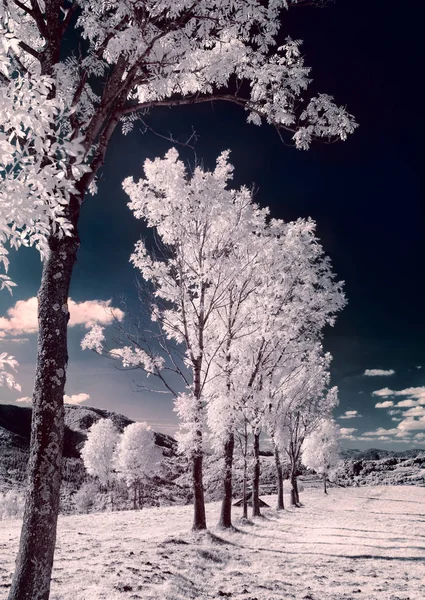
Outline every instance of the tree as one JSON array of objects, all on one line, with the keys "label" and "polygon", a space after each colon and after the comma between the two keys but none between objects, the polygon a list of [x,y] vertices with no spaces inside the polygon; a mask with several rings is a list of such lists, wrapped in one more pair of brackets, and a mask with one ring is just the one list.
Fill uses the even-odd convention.
[{"label": "tree", "polygon": [[253,515],[259,517],[259,485],[260,469],[259,446],[261,429],[264,425],[271,426],[270,415],[275,413],[271,407],[285,394],[300,366],[303,354],[311,348],[311,339],[328,324],[333,324],[336,312],[344,306],[345,302],[340,283],[335,282],[329,262],[315,236],[315,224],[309,219],[286,223],[275,219],[265,223],[259,239],[265,256],[258,262],[262,274],[256,278],[256,293],[249,307],[253,335],[242,335],[233,343],[234,366],[228,370],[231,383],[232,397],[225,408],[222,401],[211,405],[220,422],[227,411],[236,411],[242,420],[242,429],[249,424],[253,439],[254,464],[252,485]]},{"label": "tree", "polygon": [[[65,200],[54,171],[45,180],[54,207],[64,205],[62,228],[54,227],[58,219],[44,221],[48,224],[43,231],[45,257],[39,297],[39,344],[34,392],[31,452],[29,464],[29,485],[18,557],[9,600],[44,600],[48,599],[56,533],[63,438],[63,398],[68,358],[66,342],[69,287],[79,245],[78,224],[82,204],[88,191],[95,192],[96,177],[103,164],[110,139],[120,120],[126,133],[138,118],[145,121],[147,111],[158,106],[188,105],[215,100],[231,102],[247,110],[249,120],[256,124],[266,121],[279,129],[292,131],[295,146],[305,150],[315,137],[345,139],[355,128],[354,119],[342,108],[337,107],[329,96],[322,94],[301,105],[309,80],[298,42],[289,40],[279,49],[272,51],[280,24],[280,11],[298,3],[284,0],[220,2],[212,7],[208,0],[159,1],[111,0],[107,3],[96,0],[2,0],[0,7],[0,28],[9,48],[0,55],[2,94],[11,100],[13,111],[22,115],[22,97],[15,100],[14,89],[19,76],[33,88],[39,83],[51,86],[43,98],[63,104],[63,112],[53,114],[41,138],[47,142],[38,147],[30,145],[25,154],[31,157],[34,149],[38,157],[34,181],[31,161],[22,160],[16,168],[13,157],[7,158],[6,173],[19,173],[18,181],[33,181],[35,188],[43,189],[43,171],[58,162],[70,192]],[[79,143],[83,148],[84,166],[80,161],[80,153],[73,150],[60,157],[58,145],[63,133],[73,143]],[[1,110],[0,127],[3,145],[8,134],[9,114]],[[13,204],[26,201],[29,186],[16,189]],[[24,115],[28,114],[33,106],[32,100]],[[72,234],[63,236],[64,227]],[[15,142],[19,153],[22,144]]]},{"label": "tree", "polygon": [[109,486],[114,476],[114,469],[113,458],[115,449],[119,439],[119,432],[113,423],[110,419],[101,419],[92,425],[90,429],[85,443],[81,451],[81,457],[83,460],[85,468],[90,475],[97,477],[102,485]]},{"label": "tree", "polygon": [[228,162],[228,152],[219,157],[215,170],[209,173],[197,166],[190,180],[176,150],[170,150],[164,160],[145,161],[145,179],[136,184],[130,180],[124,181],[124,187],[131,199],[130,206],[138,218],[145,218],[148,225],[155,228],[160,242],[167,248],[159,259],[152,257],[143,242],[138,242],[132,260],[145,279],[153,284],[156,297],[161,301],[153,306],[153,318],[158,321],[167,337],[184,346],[186,364],[190,373],[190,381],[186,382],[186,392],[178,395],[175,405],[182,427],[179,437],[180,447],[190,455],[192,465],[194,500],[194,529],[204,529],[206,524],[202,477],[204,415],[203,410],[208,400],[208,384],[215,376],[213,369],[214,359],[223,347],[228,348],[229,336],[228,328],[219,326],[219,309],[229,305],[229,297],[243,265],[239,259],[238,247],[261,226],[264,220],[264,212],[251,202],[251,195],[248,189],[234,190],[225,189],[233,171]]},{"label": "tree", "polygon": [[317,345],[303,357],[303,367],[298,373],[291,391],[286,393],[276,416],[277,423],[274,435],[275,442],[281,452],[285,452],[288,457],[290,465],[291,502],[292,506],[299,506],[299,498],[297,482],[297,471],[304,442],[307,436],[314,431],[323,420],[329,418],[333,410],[338,403],[337,387],[328,388],[330,377],[329,368],[331,357],[330,353],[324,354],[321,345]]},{"label": "tree", "polygon": [[128,487],[133,488],[133,502],[134,508],[141,508],[143,504],[143,486],[147,477],[155,472],[162,458],[162,450],[155,443],[155,438],[154,433],[148,425],[144,422],[136,422],[127,426],[121,436],[115,452],[114,461],[115,468],[117,472],[117,476],[125,481]]},{"label": "tree", "polygon": [[324,493],[327,494],[327,481],[330,469],[334,467],[339,461],[339,456],[340,446],[339,442],[340,438],[340,427],[331,419],[326,419],[319,424],[305,439],[302,450],[302,461],[305,466],[323,477]]}]

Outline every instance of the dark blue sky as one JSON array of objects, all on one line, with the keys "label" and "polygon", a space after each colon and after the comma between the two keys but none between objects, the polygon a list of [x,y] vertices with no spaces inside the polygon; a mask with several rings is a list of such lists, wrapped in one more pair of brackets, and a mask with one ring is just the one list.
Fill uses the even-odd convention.
[{"label": "dark blue sky", "polygon": [[[407,390],[425,386],[424,251],[422,241],[424,213],[419,162],[419,129],[422,111],[418,71],[422,56],[419,7],[383,0],[363,4],[355,0],[339,0],[326,9],[296,8],[286,15],[282,35],[303,39],[306,62],[312,69],[314,91],[330,93],[354,114],[361,128],[345,143],[315,145],[308,153],[283,145],[272,128],[246,125],[244,113],[236,107],[220,104],[159,110],[151,115],[150,123],[155,129],[184,139],[193,127],[198,136],[195,156],[210,168],[219,152],[230,147],[235,171],[235,184],[255,184],[257,202],[271,207],[273,216],[289,219],[310,216],[317,221],[319,236],[339,278],[344,280],[349,303],[334,328],[326,333],[326,346],[333,354],[333,383],[339,385],[341,405],[337,415],[353,409],[363,416],[339,421],[343,427],[358,429],[352,435],[370,440],[346,440],[351,447],[398,447],[425,445],[425,423],[415,423],[421,415],[421,390]],[[121,293],[127,296],[130,304],[135,304],[134,272],[128,261],[134,243],[144,232],[140,222],[133,219],[120,185],[126,175],[140,175],[143,159],[163,155],[171,144],[154,136],[136,131],[126,137],[117,132],[112,143],[96,197],[86,199],[80,229],[82,244],[70,294],[75,301],[113,298],[115,305]],[[70,330],[70,366],[67,394],[90,393],[88,404],[115,409],[137,419],[148,419],[155,427],[172,432],[175,421],[171,401],[162,396],[155,399],[133,393],[132,381],[138,374],[118,372],[110,363],[77,349],[84,330],[77,326]],[[39,258],[27,249],[12,259],[11,275],[19,285],[12,300],[3,293],[0,300],[1,315],[17,301],[36,295],[40,272]],[[23,364],[21,374],[24,396],[30,395],[35,356],[35,334],[24,344],[4,343],[0,347],[16,355]],[[389,414],[387,408],[374,408],[378,401],[397,403],[411,398],[411,406],[389,408],[400,412]],[[393,369],[394,375],[368,377],[363,375],[365,369]],[[399,423],[408,421],[409,442],[401,441]],[[373,396],[372,392],[386,387],[406,394]],[[1,389],[0,396],[4,402],[13,400],[18,396]],[[181,149],[182,155],[193,164],[194,152]],[[390,431],[382,434],[388,439],[379,440],[379,426]],[[364,431],[373,431],[375,435],[363,436]]]}]

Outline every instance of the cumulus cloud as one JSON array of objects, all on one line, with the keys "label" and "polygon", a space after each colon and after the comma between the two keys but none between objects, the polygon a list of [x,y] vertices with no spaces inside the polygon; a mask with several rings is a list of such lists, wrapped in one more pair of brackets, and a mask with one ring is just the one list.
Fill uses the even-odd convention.
[{"label": "cumulus cloud", "polygon": [[387,397],[391,396],[395,394],[395,392],[387,387],[372,392],[372,395],[382,397]]},{"label": "cumulus cloud", "polygon": [[363,375],[368,376],[390,376],[396,373],[393,369],[386,370],[380,369],[366,369]]},{"label": "cumulus cloud", "polygon": [[403,432],[418,430],[425,430],[425,416],[422,416],[417,419],[413,417],[408,417],[404,419],[398,424],[398,428]]},{"label": "cumulus cloud", "polygon": [[413,439],[417,441],[421,441],[425,440],[425,433],[419,433],[414,435]]},{"label": "cumulus cloud", "polygon": [[70,404],[80,404],[90,399],[90,395],[86,393],[78,393],[80,394],[75,394],[70,396],[65,394],[64,397],[64,402]]},{"label": "cumulus cloud", "polygon": [[421,416],[425,416],[425,406],[418,405],[420,406],[414,406],[410,408],[403,413],[404,416],[416,416],[420,417]]},{"label": "cumulus cloud", "polygon": [[380,427],[376,429],[378,430],[365,432],[361,435],[369,437],[390,436],[397,435],[400,431],[396,428],[390,429],[386,429],[382,427]]},{"label": "cumulus cloud", "polygon": [[393,401],[382,401],[384,402],[379,402],[375,404],[375,407],[378,408],[389,408],[395,405]]},{"label": "cumulus cloud", "polygon": [[357,410],[351,410],[347,411],[345,411],[345,413],[337,418],[341,419],[350,419],[358,417],[361,417]]},{"label": "cumulus cloud", "polygon": [[[38,302],[36,297],[32,297],[27,300],[16,301],[15,305],[8,310],[5,317],[0,317],[0,338],[4,338],[13,339],[16,343],[17,339],[16,336],[36,333],[38,329],[37,318],[37,314]],[[118,308],[111,307],[111,301],[92,300],[81,302],[76,302],[69,298],[68,307],[70,314],[69,326],[81,325],[88,329],[97,324],[108,325],[115,319],[121,322],[124,317],[124,312]],[[57,306],[57,310],[61,310],[61,307]]]},{"label": "cumulus cloud", "polygon": [[355,428],[341,428],[340,430],[341,438],[344,439],[352,440],[356,439],[354,435],[353,434],[358,430]]},{"label": "cumulus cloud", "polygon": [[32,398],[27,396],[25,396],[16,399],[16,402],[21,403],[30,403],[32,402]]},{"label": "cumulus cloud", "polygon": [[412,399],[407,399],[405,400],[400,401],[397,403],[397,407],[405,408],[406,407],[413,407],[417,405],[417,401],[416,401]]}]

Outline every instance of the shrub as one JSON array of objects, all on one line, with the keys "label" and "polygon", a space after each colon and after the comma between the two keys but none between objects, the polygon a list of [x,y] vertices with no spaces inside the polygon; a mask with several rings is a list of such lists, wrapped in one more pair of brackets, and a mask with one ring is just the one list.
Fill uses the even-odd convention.
[{"label": "shrub", "polygon": [[14,519],[22,517],[24,508],[24,502],[25,500],[23,492],[10,490],[0,495],[0,520]]}]

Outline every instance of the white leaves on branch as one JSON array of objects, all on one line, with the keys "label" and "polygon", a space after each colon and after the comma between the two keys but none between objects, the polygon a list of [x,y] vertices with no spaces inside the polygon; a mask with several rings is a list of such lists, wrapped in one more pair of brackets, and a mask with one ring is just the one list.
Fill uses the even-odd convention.
[{"label": "white leaves on branch", "polygon": [[122,363],[125,368],[139,366],[143,368],[148,375],[160,370],[163,368],[165,361],[163,357],[157,356],[152,356],[142,349],[138,348],[133,348],[129,346],[126,346],[121,348],[115,348],[110,350],[109,354],[115,357],[119,357]]},{"label": "white leaves on branch", "polygon": [[81,348],[84,350],[92,350],[98,353],[98,354],[102,354],[103,350],[103,344],[105,340],[104,327],[98,325],[94,325],[88,332],[84,337],[81,342]]},{"label": "white leaves on branch", "polygon": [[300,49],[301,42],[287,39],[284,45],[274,50],[284,11],[292,4],[284,0],[222,0],[218,2],[182,0],[147,0],[143,3],[120,0],[79,0],[78,20],[68,22],[68,30],[61,32],[64,17],[60,14],[56,32],[75,41],[75,49],[84,47],[83,57],[71,52],[55,64],[47,63],[45,51],[58,41],[37,18],[37,12],[9,2],[0,6],[0,250],[0,260],[7,270],[6,246],[34,245],[44,257],[47,251],[46,238],[51,234],[72,235],[66,209],[71,195],[77,192],[77,184],[92,164],[92,174],[78,190],[78,195],[96,192],[93,180],[102,161],[115,123],[122,119],[124,134],[131,130],[138,111],[146,112],[157,106],[184,104],[218,99],[235,103],[247,111],[249,121],[259,125],[263,121],[292,131],[296,148],[307,149],[314,138],[345,139],[356,127],[353,117],[324,93],[310,100],[305,96],[310,80]]}]

